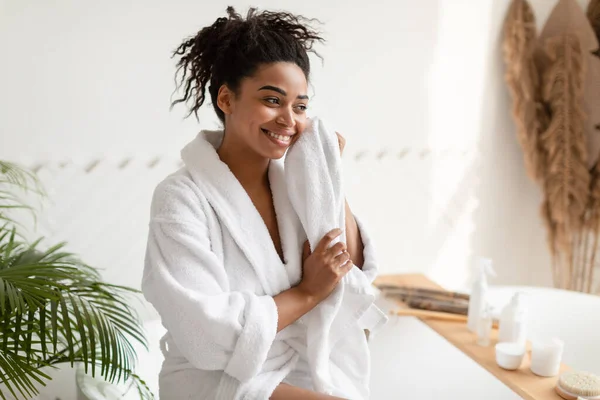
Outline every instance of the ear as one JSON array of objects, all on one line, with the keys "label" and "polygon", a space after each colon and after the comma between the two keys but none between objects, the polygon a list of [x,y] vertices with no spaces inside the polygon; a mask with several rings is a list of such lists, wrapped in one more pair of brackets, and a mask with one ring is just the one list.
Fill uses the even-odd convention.
[{"label": "ear", "polygon": [[234,104],[234,94],[226,85],[222,85],[219,89],[217,97],[217,103],[218,107],[222,110],[225,115],[231,114],[233,112]]}]

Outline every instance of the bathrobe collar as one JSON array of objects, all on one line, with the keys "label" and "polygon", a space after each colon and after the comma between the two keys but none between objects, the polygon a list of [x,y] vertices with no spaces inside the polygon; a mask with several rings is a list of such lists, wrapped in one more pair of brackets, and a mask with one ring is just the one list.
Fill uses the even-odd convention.
[{"label": "bathrobe collar", "polygon": [[282,160],[271,160],[268,172],[286,265],[283,265],[271,238],[267,226],[245,190],[226,164],[221,161],[216,151],[222,142],[223,135],[222,131],[203,131],[191,142],[181,150],[182,159],[194,182],[198,186],[253,268],[266,294],[275,295],[290,287],[290,280],[295,281],[299,276],[301,269],[301,255],[298,249],[298,228],[300,224],[288,198],[284,177]]}]

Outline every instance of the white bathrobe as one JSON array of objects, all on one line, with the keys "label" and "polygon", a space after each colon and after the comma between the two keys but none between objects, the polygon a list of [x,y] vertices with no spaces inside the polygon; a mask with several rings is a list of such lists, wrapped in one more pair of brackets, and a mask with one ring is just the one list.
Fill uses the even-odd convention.
[{"label": "white bathrobe", "polygon": [[[302,268],[301,254],[306,235],[287,195],[283,160],[271,161],[268,172],[281,239],[285,263],[280,259],[264,221],[241,185],[215,152],[222,140],[222,131],[203,131],[181,151],[185,167],[157,185],[152,202],[149,234],[142,287],[145,297],[156,308],[168,332],[161,342],[165,358],[160,377],[160,398],[167,400],[190,399],[235,399],[266,400],[281,381],[314,390],[307,368],[306,325],[300,320],[277,333],[278,310],[272,297],[300,283]],[[338,385],[334,393],[354,399],[366,398],[365,385],[365,370],[369,367],[344,356],[359,346],[364,353],[366,338],[361,334],[362,343],[356,343],[356,334],[353,341],[338,340],[331,351],[330,368]],[[376,265],[372,243],[361,222],[357,220],[364,246],[363,272],[371,279],[376,275]],[[357,324],[348,328],[356,332],[366,327]]]}]

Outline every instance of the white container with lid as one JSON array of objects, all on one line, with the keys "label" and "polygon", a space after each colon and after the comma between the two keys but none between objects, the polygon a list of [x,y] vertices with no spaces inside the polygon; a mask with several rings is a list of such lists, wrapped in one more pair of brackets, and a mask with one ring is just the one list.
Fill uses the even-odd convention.
[{"label": "white container with lid", "polygon": [[496,361],[501,368],[509,370],[515,370],[519,368],[522,362],[524,355],[526,351],[525,347],[520,345],[516,343],[509,343],[503,342],[495,345]]}]

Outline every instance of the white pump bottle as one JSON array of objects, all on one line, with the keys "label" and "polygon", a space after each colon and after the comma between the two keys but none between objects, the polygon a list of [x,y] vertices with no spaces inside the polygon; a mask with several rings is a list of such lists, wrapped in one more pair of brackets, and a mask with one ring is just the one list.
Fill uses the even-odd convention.
[{"label": "white pump bottle", "polygon": [[513,296],[511,300],[501,312],[498,336],[498,342],[515,342],[522,346],[525,346],[527,333],[527,316],[528,318],[527,308],[524,301],[525,293],[520,292],[516,292]]},{"label": "white pump bottle", "polygon": [[483,257],[479,262],[479,271],[477,280],[473,284],[468,307],[468,317],[467,326],[470,331],[476,333],[478,326],[486,305],[488,287],[487,278],[488,275],[495,277],[496,275],[492,265],[492,260]]}]

